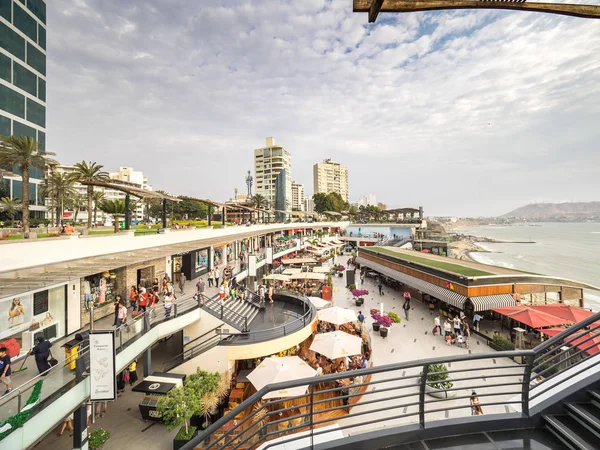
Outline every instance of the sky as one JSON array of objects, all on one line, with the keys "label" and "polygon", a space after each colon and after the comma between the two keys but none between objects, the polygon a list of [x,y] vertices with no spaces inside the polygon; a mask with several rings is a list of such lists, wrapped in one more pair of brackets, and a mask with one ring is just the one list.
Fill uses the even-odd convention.
[{"label": "sky", "polygon": [[292,177],[312,194],[312,165],[328,157],[349,167],[350,202],[372,192],[390,208],[423,206],[427,215],[494,216],[532,202],[600,201],[600,21],[522,12],[492,11],[466,11],[381,14],[376,24],[369,24],[366,14],[352,12],[352,0],[135,0],[53,0],[48,2],[47,145],[64,165],[84,160],[97,161],[110,171],[126,165],[145,172],[152,187],[172,193],[222,201],[246,191],[244,180],[247,170],[253,169],[253,149],[263,147],[268,135],[292,153]]}]

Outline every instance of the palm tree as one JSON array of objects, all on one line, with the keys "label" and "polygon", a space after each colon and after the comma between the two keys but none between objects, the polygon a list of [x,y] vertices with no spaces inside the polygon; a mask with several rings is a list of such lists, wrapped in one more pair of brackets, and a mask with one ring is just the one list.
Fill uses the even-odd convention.
[{"label": "palm tree", "polygon": [[50,172],[47,176],[42,186],[41,193],[42,197],[51,198],[53,205],[56,200],[57,215],[56,213],[56,226],[59,226],[62,221],[65,205],[69,198],[73,198],[78,193],[74,187],[75,179],[74,175],[60,172]]},{"label": "palm tree", "polygon": [[[103,165],[100,165],[95,162],[89,162],[83,161],[74,165],[75,169],[75,173],[77,177],[77,181],[82,181],[91,182],[109,180],[108,172],[102,171]],[[93,185],[87,185],[87,200],[88,212],[92,210],[94,187]],[[88,214],[87,227],[91,229],[92,223],[92,218],[91,214]]]},{"label": "palm tree", "polygon": [[37,168],[43,171],[47,165],[55,165],[59,162],[47,157],[56,155],[50,152],[39,152],[39,142],[30,137],[6,136],[0,137],[0,166],[9,168],[16,165],[20,171],[22,179],[22,192],[21,207],[23,219],[23,230],[24,238],[29,238],[30,225],[29,214],[30,199],[29,196],[29,174],[30,168]]},{"label": "palm tree", "polygon": [[[76,194],[68,199],[73,210],[74,214],[73,218],[73,222],[76,223],[78,215],[81,209],[86,206],[86,196],[78,193],[74,193]],[[88,216],[91,215],[88,210]]]},{"label": "palm tree", "polygon": [[112,216],[114,221],[115,233],[119,233],[119,217],[124,215],[125,211],[125,202],[122,200],[103,200],[99,202],[98,206],[100,210]]},{"label": "palm tree", "polygon": [[[105,199],[105,195],[104,192],[100,191],[94,191],[93,194],[93,200],[94,204],[93,213],[94,211],[93,219],[93,223],[97,225],[97,213],[98,207],[100,202]],[[90,212],[87,213],[90,214]]]},{"label": "palm tree", "polygon": [[0,199],[0,211],[4,212],[9,218],[11,222],[11,227],[15,226],[14,225],[14,219],[18,211],[21,207],[21,202],[18,200],[20,199],[5,197]]}]

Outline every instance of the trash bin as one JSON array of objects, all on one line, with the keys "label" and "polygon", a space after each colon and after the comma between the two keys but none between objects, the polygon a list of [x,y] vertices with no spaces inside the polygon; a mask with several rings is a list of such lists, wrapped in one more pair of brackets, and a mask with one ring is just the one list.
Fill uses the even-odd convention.
[{"label": "trash bin", "polygon": [[76,367],[76,360],[78,356],[78,349],[79,351],[81,341],[76,339],[69,341],[62,345],[63,348],[65,348],[65,366],[74,371]]}]

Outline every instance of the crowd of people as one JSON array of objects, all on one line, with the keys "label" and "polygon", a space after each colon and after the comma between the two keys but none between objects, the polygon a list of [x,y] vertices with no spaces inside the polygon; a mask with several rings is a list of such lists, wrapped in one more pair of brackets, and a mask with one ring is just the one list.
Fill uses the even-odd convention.
[{"label": "crowd of people", "polygon": [[450,346],[456,344],[460,347],[469,348],[470,344],[470,339],[471,333],[470,328],[462,311],[460,315],[453,317],[446,317],[443,321],[443,326],[442,323],[442,316],[439,314],[435,316],[434,321],[433,334],[438,334],[445,339],[446,345]]}]

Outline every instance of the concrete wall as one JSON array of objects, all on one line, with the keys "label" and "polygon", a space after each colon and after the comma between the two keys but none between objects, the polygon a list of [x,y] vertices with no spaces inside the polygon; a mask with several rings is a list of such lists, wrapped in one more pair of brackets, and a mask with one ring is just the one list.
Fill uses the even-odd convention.
[{"label": "concrete wall", "polygon": [[114,235],[86,236],[72,236],[64,238],[56,238],[21,241],[6,241],[0,242],[0,272],[14,270],[83,258],[127,251],[132,251],[195,241],[205,239],[212,239],[221,236],[225,241],[232,235],[244,232],[251,232],[262,233],[301,228],[319,228],[329,226],[346,226],[346,223],[303,223],[244,226],[238,226],[216,229],[207,228],[171,231],[166,229],[165,234],[134,236],[132,232],[124,232]]}]

